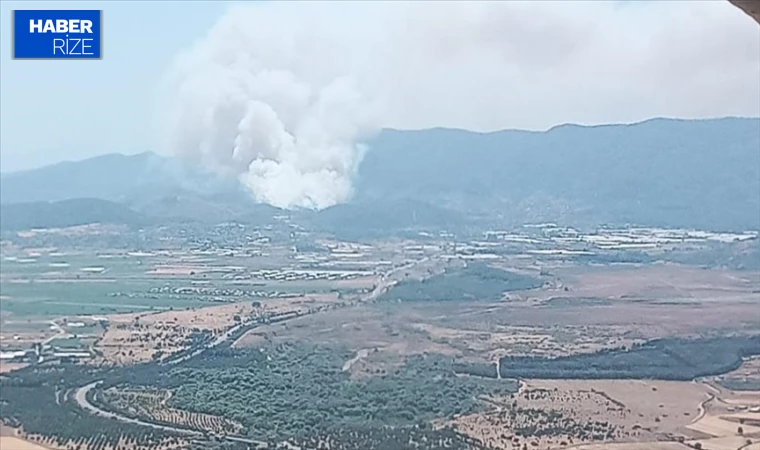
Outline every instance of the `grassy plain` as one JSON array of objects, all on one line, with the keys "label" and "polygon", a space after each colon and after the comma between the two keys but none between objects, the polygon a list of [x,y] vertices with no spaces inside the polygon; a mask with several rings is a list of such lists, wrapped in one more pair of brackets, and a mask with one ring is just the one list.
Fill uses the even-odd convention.
[{"label": "grassy plain", "polygon": [[[238,301],[263,297],[276,293],[291,294],[349,292],[372,287],[378,280],[370,276],[349,280],[293,280],[289,281],[259,280],[233,276],[272,267],[272,260],[278,258],[194,255],[181,252],[81,253],[62,253],[44,249],[27,249],[23,254],[3,257],[0,281],[2,296],[0,300],[4,317],[22,318],[33,317],[53,318],[62,316],[115,314],[131,312],[173,310],[211,306],[215,303]],[[279,264],[287,264],[289,260],[285,259]]]}]

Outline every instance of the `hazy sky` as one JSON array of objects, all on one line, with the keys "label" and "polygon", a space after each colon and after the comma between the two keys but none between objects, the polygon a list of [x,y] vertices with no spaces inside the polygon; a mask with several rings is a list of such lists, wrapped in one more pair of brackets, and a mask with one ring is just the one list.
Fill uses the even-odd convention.
[{"label": "hazy sky", "polygon": [[[292,94],[291,88],[314,93],[347,75],[352,88],[340,92],[340,108],[336,108],[334,89],[332,103],[309,109],[308,118],[300,120],[286,117],[301,110],[282,107],[282,97],[271,104],[286,128],[290,122],[313,127],[299,145],[316,140],[314,127],[328,126],[332,135],[321,143],[351,142],[360,126],[410,128],[441,126],[483,130],[507,128],[544,129],[567,122],[588,124],[637,121],[656,116],[689,117],[760,116],[760,26],[724,1],[582,2],[500,2],[460,4],[455,2],[330,4],[261,2],[242,5],[197,2],[2,2],[0,24],[10,24],[12,9],[103,9],[104,59],[99,61],[12,61],[9,26],[2,26],[0,58],[0,170],[5,172],[111,152],[177,152],[176,145],[209,145],[208,135],[184,141],[205,110],[186,115],[183,108],[219,108],[219,97],[230,93],[215,84],[215,76],[227,77],[217,66],[252,72],[256,76],[233,77],[235,82],[258,83],[263,73],[288,76],[267,79],[279,94]],[[356,121],[356,114],[371,116],[344,129],[343,117]],[[174,64],[179,54],[186,51],[185,58]]]}]

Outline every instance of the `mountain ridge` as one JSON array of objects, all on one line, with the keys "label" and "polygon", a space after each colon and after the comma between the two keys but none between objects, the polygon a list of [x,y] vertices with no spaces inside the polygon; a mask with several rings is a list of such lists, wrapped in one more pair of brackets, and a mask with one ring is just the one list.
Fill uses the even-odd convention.
[{"label": "mountain ridge", "polygon": [[[462,217],[477,218],[486,224],[513,225],[533,221],[552,221],[575,225],[606,223],[691,227],[731,230],[760,229],[760,118],[731,117],[715,119],[685,119],[655,118],[636,123],[593,125],[562,124],[545,131],[507,130],[480,132],[448,128],[417,130],[385,129],[372,139],[355,179],[353,199],[342,205],[315,214],[316,222],[330,228],[349,226],[358,230],[384,223],[395,227],[461,223]],[[0,201],[7,204],[94,197],[122,203],[139,213],[155,217],[189,218],[193,220],[258,220],[279,210],[257,205],[237,182],[218,179],[151,151],[133,155],[107,154],[77,162],[59,163],[42,168],[0,175]]]},{"label": "mountain ridge", "polygon": [[[381,132],[420,132],[442,130],[457,131],[485,135],[512,132],[521,132],[533,134],[549,133],[553,130],[567,127],[588,128],[599,128],[625,126],[632,126],[661,121],[668,122],[712,122],[728,120],[741,120],[760,121],[760,117],[744,116],[729,116],[710,118],[687,119],[683,118],[658,116],[638,121],[595,124],[584,124],[572,122],[561,123],[542,130],[535,130],[515,128],[506,128],[487,131],[470,130],[456,127],[439,127],[406,129],[389,127],[383,128]],[[54,167],[83,163],[83,162],[118,157],[126,159],[155,158],[163,160],[172,158],[151,150],[145,150],[137,153],[122,153],[118,152],[106,153],[80,159],[64,160],[25,169],[0,172],[0,177],[12,176]]]}]

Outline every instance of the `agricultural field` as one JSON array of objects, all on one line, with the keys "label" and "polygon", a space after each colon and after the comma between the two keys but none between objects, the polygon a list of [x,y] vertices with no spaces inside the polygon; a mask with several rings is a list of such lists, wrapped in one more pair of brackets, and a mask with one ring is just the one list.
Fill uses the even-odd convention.
[{"label": "agricultural field", "polygon": [[[524,445],[539,449],[561,448],[601,440],[632,440],[645,441],[656,440],[656,434],[661,432],[660,416],[675,418],[670,421],[682,419],[681,411],[672,411],[676,389],[671,389],[671,398],[664,398],[656,393],[652,395],[650,386],[632,386],[626,382],[610,381],[580,385],[572,383],[554,383],[537,380],[525,381],[516,397],[483,399],[494,406],[492,410],[458,417],[446,424],[470,436],[475,437],[496,448],[520,448]],[[613,394],[621,391],[626,393],[626,399],[631,399],[628,395],[644,394],[649,403],[638,403],[629,406]],[[686,415],[696,413],[686,399]],[[658,404],[663,406],[658,410]]]},{"label": "agricultural field", "polygon": [[[748,443],[760,443],[760,431],[750,424],[752,413],[728,414],[713,406],[721,404],[726,391],[717,392],[713,386],[703,383],[642,380],[526,380],[514,397],[483,399],[496,407],[492,410],[458,417],[451,421],[442,423],[496,448],[519,449],[525,444],[538,450],[558,448],[607,449],[617,450],[694,448],[697,443],[704,449],[729,449],[748,448]],[[592,444],[599,440],[617,440],[625,443]],[[739,423],[739,418],[744,418],[745,424]]]},{"label": "agricultural field", "polygon": [[[755,439],[752,391],[733,391],[721,386],[751,381],[757,369],[752,355],[759,353],[760,318],[756,314],[760,281],[757,272],[663,264],[624,264],[595,266],[562,259],[503,255],[486,261],[443,255],[445,246],[403,240],[362,245],[325,240],[307,245],[300,239],[303,255],[288,245],[255,243],[251,248],[185,250],[177,249],[64,251],[57,248],[3,248],[0,346],[4,352],[20,352],[41,344],[43,358],[1,363],[5,423],[24,427],[23,439],[50,448],[216,448],[227,450],[267,445],[271,448],[414,448],[415,442],[438,442],[441,448],[478,449],[548,449],[605,444],[634,448],[683,448],[694,445],[722,450],[742,439]],[[46,407],[51,416],[41,417],[27,407],[29,398]],[[107,429],[108,441],[96,441],[101,429]],[[719,377],[707,384],[701,377]]]},{"label": "agricultural field", "polygon": [[114,388],[102,390],[102,402],[111,406],[114,410],[130,416],[138,417],[155,422],[198,429],[212,433],[224,433],[239,434],[243,427],[240,423],[218,416],[190,412],[169,407],[167,404],[171,398],[171,393],[167,391],[133,390],[121,390]]},{"label": "agricultural field", "polygon": [[132,252],[114,251],[68,252],[49,249],[19,249],[3,252],[0,279],[2,286],[2,310],[4,316],[16,319],[81,315],[100,315],[130,312],[176,310],[237,301],[297,296],[312,293],[340,292],[350,294],[372,288],[378,279],[370,271],[336,272],[334,281],[326,279],[331,272],[298,270],[284,271],[282,276],[275,275],[282,267],[294,264],[286,255],[281,257],[263,256],[246,257],[223,253],[211,255],[179,251]]},{"label": "agricultural field", "polygon": [[316,294],[303,297],[244,302],[166,312],[119,314],[106,316],[109,322],[108,330],[104,333],[95,346],[100,352],[104,363],[131,364],[165,358],[186,348],[193,335],[202,332],[213,338],[217,338],[232,327],[260,317],[290,313],[304,314],[313,309],[324,308],[337,304],[337,294]]},{"label": "agricultural field", "polygon": [[[134,250],[95,248],[74,250],[52,246],[26,247],[4,241],[0,248],[0,350],[7,353],[28,351],[35,343],[60,353],[90,354],[92,363],[131,364],[168,356],[192,345],[191,335],[201,333],[214,337],[255,314],[278,314],[284,311],[301,312],[340,300],[350,302],[375,288],[380,276],[369,270],[313,270],[301,268],[288,248],[272,246],[265,252],[166,249]],[[20,237],[28,239],[47,239],[58,234],[31,232]],[[72,230],[73,235],[92,237],[97,229]],[[5,371],[19,366],[5,365]]]},{"label": "agricultural field", "polygon": [[163,285],[179,288],[190,284],[192,280],[170,277],[152,276],[149,272],[152,265],[160,263],[161,257],[151,257],[122,255],[118,258],[111,255],[72,255],[52,256],[48,254],[32,258],[5,259],[2,264],[3,311],[15,318],[36,317],[54,317],[74,315],[99,315],[125,312],[163,310],[202,306],[208,303],[200,296],[159,295],[151,292],[152,287]]}]

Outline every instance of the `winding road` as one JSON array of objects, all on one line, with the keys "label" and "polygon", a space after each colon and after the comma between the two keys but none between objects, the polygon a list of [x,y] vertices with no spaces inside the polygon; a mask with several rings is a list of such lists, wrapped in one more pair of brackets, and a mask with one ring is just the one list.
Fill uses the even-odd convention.
[{"label": "winding road", "polygon": [[87,394],[103,381],[96,381],[77,389],[74,394],[74,398],[77,404],[82,408],[96,415],[117,420],[128,423],[140,425],[162,430],[194,435],[200,436],[204,434],[197,431],[172,427],[144,421],[124,416],[104,410],[90,403],[87,398]]},{"label": "winding road", "polygon": [[[76,389],[74,395],[74,399],[79,406],[84,409],[95,415],[116,420],[127,423],[149,427],[156,429],[198,437],[203,437],[205,433],[195,430],[181,428],[149,422],[143,420],[132,418],[116,413],[104,410],[89,402],[87,398],[87,394],[103,381],[96,381]],[[267,448],[267,443],[262,441],[236,436],[223,435],[222,438],[227,440],[252,444],[260,448]]]},{"label": "winding road", "polygon": [[[104,381],[99,380],[78,388],[74,392],[74,399],[79,407],[95,415],[123,422],[191,436],[202,437],[207,433],[200,431],[160,424],[130,417],[102,409],[92,404],[87,398],[87,394]],[[259,323],[251,322],[238,324],[234,326],[208,344],[192,352],[174,359],[169,360],[162,363],[172,365],[181,363],[221,344],[228,340],[243,327],[255,327]],[[375,300],[399,281],[390,279],[394,274],[428,261],[428,256],[417,261],[398,267],[387,272],[380,277],[380,281],[371,292],[370,291],[360,302]],[[254,439],[250,439],[240,436],[234,436],[222,435],[221,438],[230,441],[241,442],[254,445],[258,448],[266,448],[268,443]],[[356,359],[363,357],[361,350]],[[59,326],[59,331],[63,331]],[[292,318],[301,316],[297,315]]]},{"label": "winding road", "polygon": [[706,413],[706,407],[705,409],[706,404],[715,399],[717,397],[713,394],[708,392],[708,398],[700,402],[698,406],[698,415],[692,420],[691,424],[692,424],[696,423],[703,418]]},{"label": "winding road", "polygon": [[[133,418],[117,413],[104,410],[89,402],[86,395],[104,381],[102,379],[77,388],[74,393],[74,398],[79,407],[95,415],[112,419],[127,423],[149,427],[161,430],[199,437],[203,437],[205,433],[200,431],[160,424]],[[219,345],[228,340],[243,327],[258,325],[250,322],[236,325],[231,328],[208,344],[186,355],[163,362],[165,364],[176,365]],[[429,260],[429,256],[417,261],[393,269],[382,275],[380,281],[373,290],[364,297],[362,301],[374,300],[399,281],[388,279],[395,273],[405,270]],[[266,442],[238,436],[223,435],[219,437],[226,440],[251,444],[259,448],[264,448],[268,446]],[[292,318],[301,316],[297,315]]]}]

